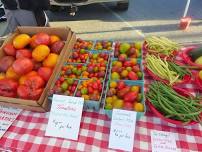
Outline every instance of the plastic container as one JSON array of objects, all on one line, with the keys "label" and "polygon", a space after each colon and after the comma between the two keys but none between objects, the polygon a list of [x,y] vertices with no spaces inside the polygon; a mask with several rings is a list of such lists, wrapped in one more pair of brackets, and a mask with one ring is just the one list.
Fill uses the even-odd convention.
[{"label": "plastic container", "polygon": [[[141,47],[140,52],[141,50],[141,55],[138,57],[130,57],[130,56],[127,58],[136,58],[141,59],[143,55],[143,51]],[[114,56],[112,57],[117,58],[120,56],[115,56],[116,43],[117,44],[118,43],[122,44],[124,42],[115,42],[114,55]],[[131,45],[134,45],[134,47],[136,42],[125,42],[128,43]]]},{"label": "plastic container", "polygon": [[[67,61],[70,59],[72,59],[73,50],[72,53],[68,59],[68,60],[66,60],[66,63],[69,64],[84,64],[88,62],[89,58],[89,55],[87,58],[85,62],[75,62]],[[86,50],[86,54],[90,54],[89,53],[86,49],[85,52]]]},{"label": "plastic container", "polygon": [[[74,91],[73,95],[67,95],[70,96],[75,96],[76,91],[79,83],[79,80],[77,79],[75,79],[73,80],[78,82],[75,90]],[[51,102],[52,100],[52,95],[49,95],[48,98]],[[65,93],[55,93],[57,92],[53,93],[56,94],[65,95]],[[52,87],[51,89],[53,89]],[[55,85],[56,85],[56,84],[55,83]]]},{"label": "plastic container", "polygon": [[[83,106],[84,110],[92,109],[96,111],[98,111],[100,109],[100,105],[102,100],[104,89],[104,80],[102,83],[102,91],[100,95],[100,97],[98,101],[90,100],[85,100],[84,103],[84,108]],[[74,96],[76,96],[76,92],[78,91],[78,86],[84,81],[86,80],[80,80],[77,86],[77,88],[75,92]]]},{"label": "plastic container", "polygon": [[[97,40],[95,43],[94,48],[93,46],[93,51],[104,52],[113,52],[113,50],[114,42],[110,40]],[[104,41],[111,42],[111,47],[110,45],[111,49],[109,50],[103,49],[99,49],[99,50],[95,48],[97,43],[100,42],[101,42]]]},{"label": "plastic container", "polygon": [[[141,93],[143,94],[142,98],[141,103],[143,103],[144,107],[144,112],[137,112],[137,120],[139,120],[141,116],[145,115],[146,109],[145,103],[144,90],[144,82],[142,81],[135,81],[125,80],[121,80],[124,81],[126,85],[130,86],[135,85],[137,85],[141,87]],[[110,110],[104,109],[105,114],[111,119],[112,117],[112,111],[114,110]],[[104,102],[104,106],[105,108],[105,103],[107,95],[107,91],[109,90],[109,85],[110,81],[107,85],[107,88],[105,94]],[[118,80],[117,82],[119,82]]]},{"label": "plastic container", "polygon": [[[157,110],[149,100],[146,100],[148,106],[155,115],[165,121],[176,125],[181,125],[185,126],[189,125],[193,125],[197,123],[199,122],[192,121],[189,123],[184,123],[181,121],[175,120],[168,118],[167,118]],[[176,87],[173,87],[174,90],[180,94],[186,97],[191,96],[192,96],[189,92],[184,89]]]},{"label": "plastic container", "polygon": [[[95,43],[95,41],[93,40],[84,40],[82,41],[89,42],[91,41],[93,43],[92,48],[88,49],[90,48],[83,48],[84,49],[88,51],[89,51],[93,50]],[[73,48],[73,50],[78,50],[75,48]],[[81,48],[77,48],[80,49],[81,49]],[[78,40],[78,39],[77,38],[77,40]]]},{"label": "plastic container", "polygon": [[[105,75],[103,79],[104,82],[106,79],[109,66],[110,60],[110,56],[109,54],[106,66]],[[83,75],[81,75],[81,79],[87,80],[85,79],[91,79],[89,78],[83,78]],[[101,54],[97,52],[96,52],[91,52],[91,54]],[[86,66],[91,62],[87,62],[89,63],[85,64]],[[101,53],[104,53],[108,54],[109,53],[103,52]],[[91,59],[87,60],[90,61],[90,60]],[[95,64],[96,64],[96,63],[95,62]]]},{"label": "plastic container", "polygon": [[[137,59],[137,62],[140,66],[140,70],[142,73],[142,78],[137,80],[134,81],[143,81],[144,79],[144,75],[143,64],[141,59]],[[109,78],[111,81],[112,67],[112,62],[114,61],[118,61],[118,59],[116,58],[112,58],[111,60],[110,69]],[[119,79],[122,80],[128,80],[126,79]],[[135,80],[131,80],[129,81],[133,81]],[[129,58],[128,60],[130,60]]]}]

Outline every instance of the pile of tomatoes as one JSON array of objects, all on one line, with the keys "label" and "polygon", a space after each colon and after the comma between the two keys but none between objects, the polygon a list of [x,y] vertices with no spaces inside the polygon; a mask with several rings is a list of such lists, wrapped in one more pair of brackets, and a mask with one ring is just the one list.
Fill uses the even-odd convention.
[{"label": "pile of tomatoes", "polygon": [[8,43],[9,44],[4,45],[3,50],[5,55],[0,58],[0,96],[26,99],[33,100],[38,100],[40,97],[46,84],[48,81],[57,62],[60,53],[64,46],[64,42],[56,35],[49,35],[46,33],[38,33],[32,36],[25,34],[20,34],[15,37],[12,42]]}]

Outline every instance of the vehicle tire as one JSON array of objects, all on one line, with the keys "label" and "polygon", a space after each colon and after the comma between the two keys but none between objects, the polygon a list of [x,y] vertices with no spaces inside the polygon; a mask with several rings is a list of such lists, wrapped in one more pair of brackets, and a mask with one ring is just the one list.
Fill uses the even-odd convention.
[{"label": "vehicle tire", "polygon": [[61,11],[60,10],[60,6],[52,5],[50,7],[50,11],[55,12]]},{"label": "vehicle tire", "polygon": [[117,2],[116,8],[121,11],[125,11],[128,10],[129,4],[129,0],[125,0],[123,1]]}]

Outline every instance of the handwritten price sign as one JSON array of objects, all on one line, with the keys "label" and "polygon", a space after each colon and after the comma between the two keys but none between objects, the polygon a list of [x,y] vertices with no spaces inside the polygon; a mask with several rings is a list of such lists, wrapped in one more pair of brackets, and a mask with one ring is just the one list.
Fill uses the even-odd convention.
[{"label": "handwritten price sign", "polygon": [[14,121],[22,110],[20,109],[10,107],[0,106],[0,139],[3,135]]},{"label": "handwritten price sign", "polygon": [[133,149],[134,135],[135,131],[136,119],[136,112],[123,110],[114,109],[113,112],[111,125],[109,143],[109,148],[118,149],[126,151],[132,151]]},{"label": "handwritten price sign", "polygon": [[68,139],[77,140],[79,131],[81,118],[84,100],[83,98],[74,97],[58,95],[54,95],[50,114],[48,124],[45,135],[48,136],[59,137]]},{"label": "handwritten price sign", "polygon": [[177,152],[176,142],[175,137],[173,133],[169,132],[160,131],[152,130],[151,133],[151,137],[152,151],[155,152]]}]

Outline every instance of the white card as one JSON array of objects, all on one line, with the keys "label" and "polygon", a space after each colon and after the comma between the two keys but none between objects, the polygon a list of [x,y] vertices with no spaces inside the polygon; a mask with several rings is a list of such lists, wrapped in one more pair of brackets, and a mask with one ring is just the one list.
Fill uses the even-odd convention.
[{"label": "white card", "polygon": [[133,150],[134,138],[136,123],[136,115],[137,113],[133,111],[129,111],[116,109],[113,109],[111,125],[110,131],[109,144],[109,148],[116,149],[118,149],[126,151],[131,151]]},{"label": "white card", "polygon": [[69,139],[76,140],[78,139],[78,135],[80,127],[81,118],[83,109],[84,100],[83,98],[66,96],[60,95],[55,95],[54,93],[52,101],[52,105],[49,118],[48,125],[46,129],[46,131],[45,136],[49,136],[58,137]]},{"label": "white card", "polygon": [[0,138],[1,138],[10,126],[15,120],[22,110],[22,109],[15,108],[11,107],[8,107],[0,105]]},{"label": "white card", "polygon": [[176,141],[174,134],[170,132],[160,131],[152,130],[151,133],[151,140],[152,148],[152,152],[177,152]]}]

